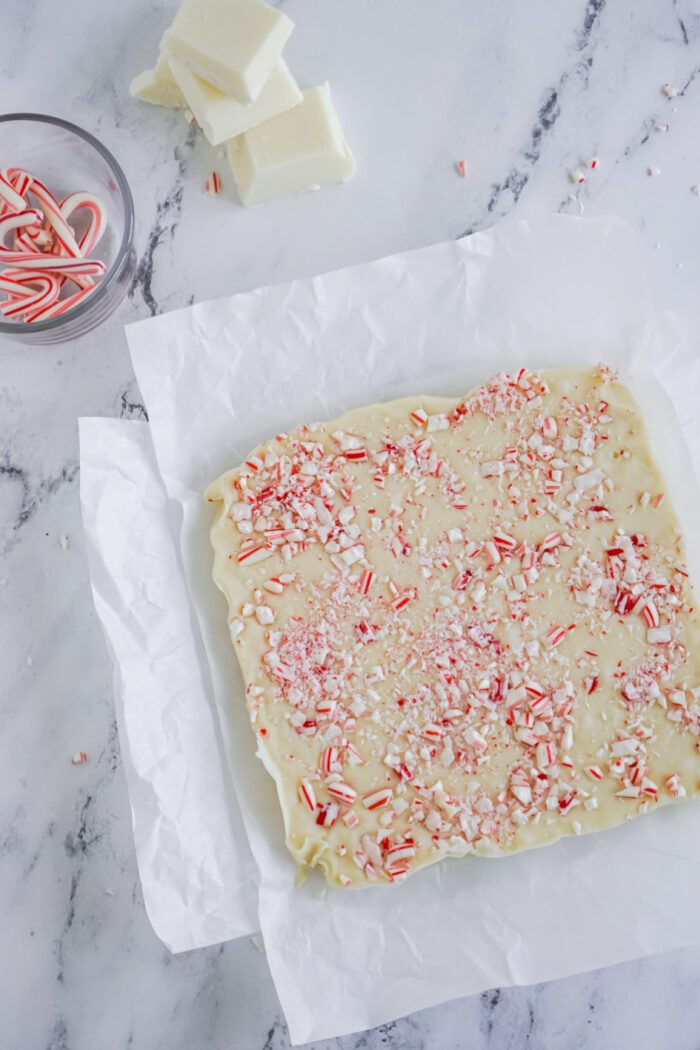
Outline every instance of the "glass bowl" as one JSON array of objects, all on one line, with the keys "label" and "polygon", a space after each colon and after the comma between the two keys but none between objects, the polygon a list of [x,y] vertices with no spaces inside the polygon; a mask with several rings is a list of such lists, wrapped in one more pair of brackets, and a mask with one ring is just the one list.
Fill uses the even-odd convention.
[{"label": "glass bowl", "polygon": [[107,212],[107,225],[105,231],[89,258],[103,261],[108,268],[92,294],[63,315],[31,323],[0,317],[0,335],[35,344],[59,343],[74,339],[92,330],[111,314],[123,298],[128,288],[135,266],[133,245],[134,213],[132,196],[125,176],[111,153],[91,134],[64,120],[39,114],[20,113],[0,115],[0,168],[20,167],[35,175],[59,200],[71,193],[85,191],[93,193],[100,198]]}]

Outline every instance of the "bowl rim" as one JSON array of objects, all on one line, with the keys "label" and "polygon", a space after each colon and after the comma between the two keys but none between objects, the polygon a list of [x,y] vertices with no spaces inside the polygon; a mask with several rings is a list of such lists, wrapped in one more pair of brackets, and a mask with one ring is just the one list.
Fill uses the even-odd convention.
[{"label": "bowl rim", "polygon": [[125,260],[132,247],[135,220],[133,198],[125,174],[113,155],[94,135],[77,125],[58,117],[39,113],[19,112],[15,113],[0,113],[0,124],[9,122],[30,121],[60,127],[85,141],[103,158],[113,175],[124,205],[124,229],[122,239],[114,260],[93,294],[82,303],[58,317],[26,325],[13,321],[0,320],[0,335],[20,336],[55,331],[74,322],[92,311],[96,304],[103,300],[119,275]]}]

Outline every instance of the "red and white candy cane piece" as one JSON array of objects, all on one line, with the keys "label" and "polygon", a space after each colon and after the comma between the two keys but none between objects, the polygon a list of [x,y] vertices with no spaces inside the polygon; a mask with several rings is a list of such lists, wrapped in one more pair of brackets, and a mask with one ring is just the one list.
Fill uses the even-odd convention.
[{"label": "red and white candy cane piece", "polygon": [[15,230],[33,226],[42,221],[42,217],[41,212],[31,208],[27,208],[23,210],[12,214],[6,215],[0,220],[0,248],[4,251],[11,251],[5,244],[5,238],[10,232]]},{"label": "red and white candy cane piece", "polygon": [[536,749],[536,763],[539,769],[545,769],[553,763],[556,755],[556,751],[554,747],[551,743],[539,743]]},{"label": "red and white candy cane piece", "polygon": [[370,570],[365,570],[359,580],[358,586],[360,594],[364,595],[368,594],[375,576],[374,572]]},{"label": "red and white candy cane piece", "polygon": [[[59,206],[67,225],[74,212],[84,208],[90,212],[90,220],[88,225],[77,244],[79,256],[88,257],[102,236],[106,223],[106,213],[102,202],[93,194],[81,192],[69,195]],[[74,274],[70,277],[79,288],[88,289],[94,285],[93,279],[89,276]],[[64,255],[71,254],[59,240],[58,247],[58,255]],[[49,231],[43,230],[37,237],[45,236]],[[51,236],[57,239],[57,235],[52,233]]]},{"label": "red and white candy cane piece", "polygon": [[205,193],[212,194],[220,194],[222,187],[222,182],[221,177],[218,172],[212,171],[205,181]]},{"label": "red and white candy cane piece", "polygon": [[670,793],[675,797],[682,797],[686,795],[686,790],[681,782],[678,774],[673,774],[666,780],[666,786]]},{"label": "red and white candy cane piece", "polygon": [[356,766],[364,763],[365,760],[355,746],[350,742],[345,742],[343,746],[346,753],[349,765]]},{"label": "red and white candy cane piece", "polygon": [[264,588],[271,593],[280,594],[284,591],[284,583],[277,577],[272,577],[263,584]]},{"label": "red and white candy cane piece", "polygon": [[353,461],[363,461],[368,458],[366,449],[363,447],[359,447],[355,448],[350,448],[344,451],[343,454],[346,459]]},{"label": "red and white candy cane piece", "polygon": [[317,805],[313,784],[306,778],[302,778],[299,785],[299,798],[308,808],[312,813],[315,812]]},{"label": "red and white candy cane piece", "polygon": [[391,603],[391,608],[396,611],[400,611],[406,607],[411,602],[414,597],[413,591],[407,591],[398,595]]},{"label": "red and white candy cane piece", "polygon": [[412,840],[406,840],[405,842],[399,843],[389,848],[385,861],[385,867],[394,866],[401,862],[412,859],[416,854],[416,850],[415,845]]},{"label": "red and white candy cane piece", "polygon": [[494,534],[493,541],[499,549],[508,552],[515,550],[517,546],[517,540],[504,532]]},{"label": "red and white candy cane piece", "polygon": [[417,425],[422,426],[428,423],[428,415],[426,411],[422,408],[418,408],[410,413],[410,417]]},{"label": "red and white candy cane piece", "polygon": [[333,827],[337,819],[339,811],[337,804],[333,803],[329,803],[320,807],[316,821],[318,825],[326,827]]},{"label": "red and white candy cane piece", "polygon": [[327,789],[329,794],[339,801],[347,805],[351,805],[357,800],[357,791],[350,785],[342,781],[336,781],[328,784]]},{"label": "red and white candy cane piece", "polygon": [[106,210],[102,202],[96,195],[85,192],[77,192],[67,196],[60,204],[60,210],[66,224],[77,211],[84,209],[89,212],[90,220],[88,227],[79,240],[78,245],[80,253],[84,256],[89,256],[101,238],[107,225]]},{"label": "red and white candy cane piece", "polygon": [[362,800],[364,807],[371,811],[381,808],[387,805],[392,798],[393,792],[391,788],[385,788],[363,795]]},{"label": "red and white candy cane piece", "polygon": [[566,629],[555,625],[547,634],[544,639],[545,644],[548,649],[552,649],[558,646],[563,641],[566,636]]},{"label": "red and white candy cane piece", "polygon": [[13,185],[6,170],[0,170],[0,195],[12,211],[18,212],[26,209],[26,202],[24,196]]},{"label": "red and white candy cane piece", "polygon": [[273,551],[263,545],[254,545],[247,548],[240,550],[237,556],[238,563],[241,564],[245,563],[251,565],[262,561],[270,557]]},{"label": "red and white candy cane piece", "polygon": [[337,701],[329,698],[324,698],[317,703],[315,708],[317,713],[331,715],[334,713],[337,706]]},{"label": "red and white candy cane piece", "polygon": [[22,169],[18,168],[10,168],[3,171],[5,178],[10,182],[14,189],[21,197],[26,199],[32,180],[32,176]]},{"label": "red and white candy cane piece", "polygon": [[53,317],[61,316],[70,310],[92,294],[95,290],[97,286],[93,285],[84,289],[80,289],[70,296],[27,314],[25,319],[29,322],[33,322],[41,320],[47,320]]},{"label": "red and white candy cane piece", "polygon": [[[81,252],[70,227],[66,221],[61,210],[61,206],[42,182],[34,176],[30,176],[31,180],[29,187],[29,191],[41,205],[46,222],[54,229],[59,240],[70,257],[77,258],[81,257]],[[10,176],[19,171],[24,176],[29,174],[18,169],[8,169]]]},{"label": "red and white candy cane piece", "polygon": [[20,283],[14,279],[11,275],[17,271],[8,270],[0,273],[0,290],[12,297],[26,297],[32,295],[32,289],[25,283]]},{"label": "red and white candy cane piece", "polygon": [[45,254],[39,259],[36,254],[31,254],[27,252],[19,252],[0,248],[0,261],[17,268],[49,270],[53,272],[71,275],[103,275],[106,269],[105,264],[97,260],[93,260],[74,258],[65,258]]},{"label": "red and white candy cane piece", "polygon": [[15,279],[18,284],[25,284],[36,288],[32,293],[15,300],[0,304],[0,312],[5,317],[10,318],[25,315],[35,309],[41,309],[54,303],[59,295],[60,287],[58,279],[54,275],[37,273],[30,271],[25,275],[18,275]]},{"label": "red and white candy cane piece", "polygon": [[332,746],[327,748],[322,752],[320,762],[320,771],[327,774],[333,771],[337,771],[341,767],[339,751],[337,747]]}]

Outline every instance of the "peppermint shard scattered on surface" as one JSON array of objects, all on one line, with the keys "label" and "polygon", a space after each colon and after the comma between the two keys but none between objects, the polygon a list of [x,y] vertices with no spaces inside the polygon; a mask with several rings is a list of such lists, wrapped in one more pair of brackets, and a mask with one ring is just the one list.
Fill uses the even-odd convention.
[{"label": "peppermint shard scattered on surface", "polygon": [[222,189],[222,181],[218,172],[212,171],[205,181],[205,192],[209,194],[219,194]]},{"label": "peppermint shard scattered on surface", "polygon": [[634,399],[609,368],[499,374],[458,400],[419,396],[351,412],[334,422],[311,424],[272,438],[211,485],[206,496],[214,505],[214,579],[228,600],[228,630],[246,682],[246,700],[258,753],[276,782],[290,851],[301,866],[318,866],[332,885],[348,887],[391,884],[444,857],[472,854],[494,857],[608,827],[698,792],[700,777],[700,629],[679,526]]}]

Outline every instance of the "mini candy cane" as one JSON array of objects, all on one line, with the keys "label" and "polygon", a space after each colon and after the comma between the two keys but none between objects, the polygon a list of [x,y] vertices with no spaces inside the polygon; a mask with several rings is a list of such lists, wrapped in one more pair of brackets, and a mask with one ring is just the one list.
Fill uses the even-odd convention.
[{"label": "mini candy cane", "polygon": [[[90,221],[88,227],[79,240],[78,245],[80,255],[84,257],[89,255],[99,241],[106,226],[106,211],[101,201],[93,194],[81,192],[68,195],[60,205],[61,212],[67,223],[74,212],[84,208],[90,212]],[[75,284],[84,289],[91,288],[94,282],[89,276],[71,276]],[[60,254],[66,255],[65,249],[61,246]]]},{"label": "mini candy cane", "polygon": [[5,249],[5,239],[8,233],[14,230],[20,229],[42,223],[42,214],[35,209],[25,208],[18,212],[4,216],[0,221],[0,248]]},{"label": "mini candy cane", "polygon": [[69,256],[76,258],[80,257],[81,253],[72,231],[64,217],[60,205],[40,180],[33,176],[29,176],[20,169],[8,169],[8,173],[11,177],[16,174],[30,178],[29,191],[37,200],[41,204],[46,222],[54,229],[58,238]]},{"label": "mini candy cane", "polygon": [[90,222],[88,227],[78,243],[79,252],[84,256],[89,256],[99,241],[106,227],[106,209],[98,197],[86,192],[76,192],[64,198],[60,205],[60,211],[66,223],[75,212],[81,209],[86,209],[90,214]]},{"label": "mini candy cane", "polygon": [[35,273],[31,272],[16,279],[18,284],[25,283],[32,285],[38,285],[38,290],[17,300],[0,304],[0,313],[9,318],[25,314],[35,308],[41,308],[52,305],[57,298],[60,290],[59,282],[54,275]]},{"label": "mini candy cane", "polygon": [[53,272],[71,275],[75,274],[96,275],[102,275],[106,270],[105,264],[96,260],[92,260],[54,256],[45,256],[40,259],[35,255],[25,252],[19,252],[0,248],[0,262],[4,262],[16,268],[49,270]]},{"label": "mini candy cane", "polygon": [[4,291],[11,297],[24,297],[31,294],[25,284],[19,283],[11,275],[15,272],[11,270],[0,272],[0,291]]},{"label": "mini candy cane", "polygon": [[44,320],[57,316],[60,316],[67,312],[94,292],[97,286],[93,285],[87,288],[80,289],[68,297],[33,311],[25,315],[25,319],[29,322]]},{"label": "mini candy cane", "polygon": [[6,170],[0,170],[0,195],[12,211],[16,212],[26,209],[26,202],[23,195],[13,185]]}]

